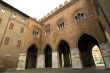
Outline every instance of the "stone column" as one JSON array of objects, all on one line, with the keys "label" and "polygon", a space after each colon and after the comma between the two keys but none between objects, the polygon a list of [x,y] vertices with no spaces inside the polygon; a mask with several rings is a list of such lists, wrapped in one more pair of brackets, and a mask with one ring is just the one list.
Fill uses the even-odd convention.
[{"label": "stone column", "polygon": [[108,68],[110,68],[110,47],[108,43],[100,43],[99,46],[101,50],[103,58],[105,63],[105,67]]},{"label": "stone column", "polygon": [[59,68],[59,63],[58,52],[53,52],[52,55],[52,68]]},{"label": "stone column", "polygon": [[26,57],[26,53],[20,53],[19,58],[18,65],[16,70],[25,70]]},{"label": "stone column", "polygon": [[72,67],[73,68],[80,68],[78,69],[82,68],[82,66],[79,54],[78,49],[79,48],[72,48],[74,49],[70,49],[71,55]]},{"label": "stone column", "polygon": [[45,59],[44,61],[44,55],[38,55],[36,67],[39,68],[45,68],[45,61],[44,63]]}]

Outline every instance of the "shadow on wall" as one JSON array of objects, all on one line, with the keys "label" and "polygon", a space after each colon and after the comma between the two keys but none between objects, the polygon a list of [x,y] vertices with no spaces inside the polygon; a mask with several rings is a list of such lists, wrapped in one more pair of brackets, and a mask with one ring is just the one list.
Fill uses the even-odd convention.
[{"label": "shadow on wall", "polygon": [[3,72],[8,71],[6,70],[10,70],[16,68],[15,64],[16,66],[17,64],[16,65],[17,61],[16,63],[11,57],[3,57],[5,58],[0,58],[0,73]]}]

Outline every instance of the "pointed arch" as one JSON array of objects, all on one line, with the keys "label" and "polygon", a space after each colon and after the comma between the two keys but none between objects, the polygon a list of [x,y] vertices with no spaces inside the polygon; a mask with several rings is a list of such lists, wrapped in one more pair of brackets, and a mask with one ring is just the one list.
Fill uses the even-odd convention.
[{"label": "pointed arch", "polygon": [[64,40],[61,40],[58,46],[59,59],[60,67],[70,67],[71,65],[71,60],[70,51],[70,47],[68,43]]},{"label": "pointed arch", "polygon": [[30,46],[27,51],[26,63],[25,68],[27,69],[32,68],[36,68],[37,59],[38,51],[38,47],[37,49],[36,44],[35,46],[34,44]]},{"label": "pointed arch", "polygon": [[90,35],[83,33],[85,34],[82,34],[78,40],[78,48],[80,52],[80,56],[82,63],[83,67],[96,67],[95,61],[93,57],[92,51],[95,45],[99,46],[97,40],[93,37]]},{"label": "pointed arch", "polygon": [[52,67],[52,50],[51,46],[47,44],[44,49],[45,57],[45,66],[46,68],[51,67]]}]

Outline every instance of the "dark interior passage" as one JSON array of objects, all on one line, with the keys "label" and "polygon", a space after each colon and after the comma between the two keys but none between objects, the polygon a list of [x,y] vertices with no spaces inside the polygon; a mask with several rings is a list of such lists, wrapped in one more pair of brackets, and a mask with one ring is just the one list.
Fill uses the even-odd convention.
[{"label": "dark interior passage", "polygon": [[37,51],[38,53],[37,48],[35,45],[33,45],[29,47],[27,51],[26,64],[25,68],[27,69],[32,68],[36,68],[37,55]]},{"label": "dark interior passage", "polygon": [[46,68],[51,67],[52,67],[52,50],[50,46],[48,44],[45,48],[45,66]]},{"label": "dark interior passage", "polygon": [[98,45],[97,41],[96,40],[96,39],[89,35],[85,34],[83,34],[80,38],[78,42],[78,47],[80,52],[80,56],[82,61],[83,66],[86,67],[94,67],[95,65],[95,64],[92,53],[92,48],[96,45]]},{"label": "dark interior passage", "polygon": [[58,46],[59,58],[60,63],[60,67],[70,67],[71,63],[70,65],[70,48],[67,42],[63,40],[62,40]]}]

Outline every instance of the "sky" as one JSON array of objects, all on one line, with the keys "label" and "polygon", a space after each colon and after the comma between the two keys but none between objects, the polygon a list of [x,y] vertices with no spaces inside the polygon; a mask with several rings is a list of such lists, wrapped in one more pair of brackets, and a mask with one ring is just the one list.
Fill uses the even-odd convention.
[{"label": "sky", "polygon": [[32,17],[32,18],[36,18],[39,19],[46,15],[46,14],[52,10],[57,7],[66,0],[2,0],[4,1],[12,6],[16,8],[22,12]]}]

